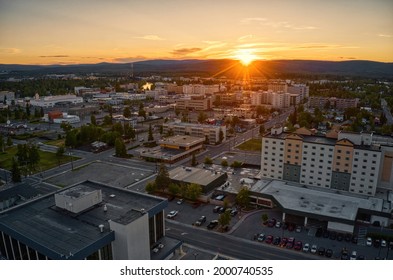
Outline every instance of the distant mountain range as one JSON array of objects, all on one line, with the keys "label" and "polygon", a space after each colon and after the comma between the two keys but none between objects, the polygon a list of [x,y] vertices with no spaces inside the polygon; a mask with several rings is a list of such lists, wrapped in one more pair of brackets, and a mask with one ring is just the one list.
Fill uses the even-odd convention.
[{"label": "distant mountain range", "polygon": [[[393,79],[393,63],[384,63],[380,62],[356,60],[335,62],[336,61],[294,60],[272,60],[268,61],[254,61],[249,67],[250,76],[263,76],[268,78],[275,77],[281,74],[314,74],[318,75],[325,74],[351,76],[389,78]],[[241,77],[244,73],[239,62],[234,60],[225,59],[221,60],[151,60],[134,62],[132,67],[134,75],[147,74],[167,74],[212,76]],[[72,73],[77,74],[97,73],[104,74],[131,74],[131,63],[99,63],[97,64],[57,65],[32,65],[0,64],[0,73],[10,75],[21,76],[55,74],[68,74]]]}]

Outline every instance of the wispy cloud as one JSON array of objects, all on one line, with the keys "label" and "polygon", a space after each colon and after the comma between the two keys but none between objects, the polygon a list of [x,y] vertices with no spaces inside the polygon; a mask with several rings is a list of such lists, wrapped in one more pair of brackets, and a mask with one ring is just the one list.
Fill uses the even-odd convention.
[{"label": "wispy cloud", "polygon": [[267,18],[258,17],[254,17],[252,18],[244,18],[240,20],[241,25],[242,24],[255,24],[260,25],[267,26],[278,29],[281,28],[293,30],[311,30],[318,29],[317,27],[309,25],[295,25],[289,22],[285,21],[274,21],[270,20]]},{"label": "wispy cloud", "polygon": [[121,57],[109,59],[113,62],[123,63],[134,62],[144,60],[148,59],[147,58],[143,56],[136,56],[132,57]]},{"label": "wispy cloud", "polygon": [[51,55],[45,56],[47,55],[42,55],[38,57],[45,58],[62,58],[71,57],[68,55]]},{"label": "wispy cloud", "polygon": [[0,53],[7,54],[17,54],[21,53],[21,50],[17,48],[0,48]]},{"label": "wispy cloud", "polygon": [[387,34],[379,34],[376,36],[387,38],[392,38],[393,36],[393,35]]},{"label": "wispy cloud", "polygon": [[202,50],[203,49],[198,47],[195,47],[191,48],[186,48],[176,49],[171,52],[171,54],[175,55],[176,56],[183,56],[191,54]]},{"label": "wispy cloud", "polygon": [[135,38],[147,40],[158,41],[165,40],[165,39],[160,37],[156,35],[143,35],[145,36],[135,37]]},{"label": "wispy cloud", "polygon": [[268,20],[267,18],[259,17],[253,17],[249,18],[244,18],[239,21],[243,24],[247,24],[258,23],[264,22]]},{"label": "wispy cloud", "polygon": [[241,42],[253,39],[255,36],[251,34],[246,35],[242,36],[237,39],[240,43]]}]

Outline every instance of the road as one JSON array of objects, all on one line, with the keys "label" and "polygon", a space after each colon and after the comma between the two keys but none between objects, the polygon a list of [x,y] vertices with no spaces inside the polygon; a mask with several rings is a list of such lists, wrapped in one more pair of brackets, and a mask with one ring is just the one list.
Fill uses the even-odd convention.
[{"label": "road", "polygon": [[229,235],[206,230],[202,228],[197,228],[189,225],[185,225],[175,221],[170,220],[166,220],[166,234],[167,236],[181,240],[185,243],[207,250],[227,256],[235,259],[250,260],[257,260],[261,259],[272,260],[290,260],[294,259],[299,260],[314,259],[318,259],[317,257],[310,254],[306,254],[292,250],[280,248],[274,246],[256,242]]},{"label": "road", "polygon": [[387,119],[387,123],[388,125],[392,125],[393,123],[393,117],[390,111],[390,108],[389,108],[385,99],[381,99],[381,106],[385,115]]}]

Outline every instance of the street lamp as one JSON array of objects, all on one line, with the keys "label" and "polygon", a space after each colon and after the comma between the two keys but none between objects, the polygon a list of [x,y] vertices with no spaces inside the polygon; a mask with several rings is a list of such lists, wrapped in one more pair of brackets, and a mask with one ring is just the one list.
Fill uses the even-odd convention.
[{"label": "street lamp", "polygon": [[196,259],[199,254],[197,253],[193,253],[194,259],[195,261]]}]

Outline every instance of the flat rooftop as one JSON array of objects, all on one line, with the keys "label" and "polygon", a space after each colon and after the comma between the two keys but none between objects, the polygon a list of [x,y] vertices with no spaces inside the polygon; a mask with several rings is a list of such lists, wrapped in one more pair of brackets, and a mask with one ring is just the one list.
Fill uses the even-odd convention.
[{"label": "flat rooftop", "polygon": [[202,186],[205,186],[209,184],[216,179],[222,176],[226,176],[228,175],[222,173],[216,172],[212,170],[204,169],[193,167],[184,167],[180,166],[170,171],[169,172],[169,177],[173,180],[182,181],[188,183],[196,183]]},{"label": "flat rooftop", "polygon": [[[0,230],[17,234],[22,236],[21,241],[26,239],[31,244],[40,246],[60,256],[65,256],[72,255],[104,238],[109,235],[113,235],[109,228],[108,219],[123,224],[127,224],[141,216],[145,212],[150,216],[164,209],[167,205],[167,200],[152,196],[134,192],[124,189],[107,186],[102,184],[89,181],[84,182],[73,186],[59,192],[65,192],[74,196],[78,196],[77,192],[83,192],[100,189],[102,193],[103,202],[91,207],[80,213],[75,214],[59,208],[55,206],[55,199],[54,194],[48,195],[11,209],[5,211],[0,214]],[[100,233],[99,225],[104,225],[104,232]],[[104,205],[107,205],[107,211],[104,211]]]},{"label": "flat rooftop", "polygon": [[170,125],[174,125],[179,126],[190,127],[207,128],[211,129],[212,128],[220,128],[220,126],[204,124],[191,123],[179,122],[180,123],[175,122],[172,122],[168,124]]},{"label": "flat rooftop", "polygon": [[189,136],[185,135],[178,135],[170,137],[169,137],[159,141],[159,144],[164,144],[173,145],[173,144],[181,146],[190,146],[202,143],[205,141],[205,138]]},{"label": "flat rooftop", "polygon": [[262,179],[252,186],[250,190],[253,192],[272,196],[282,207],[284,209],[328,217],[341,219],[344,220],[355,221],[358,210],[360,208],[372,211],[377,211],[379,212],[383,210],[383,199],[368,197],[361,197],[339,194],[331,190],[318,190],[307,186],[299,185],[283,181],[275,180]]}]

